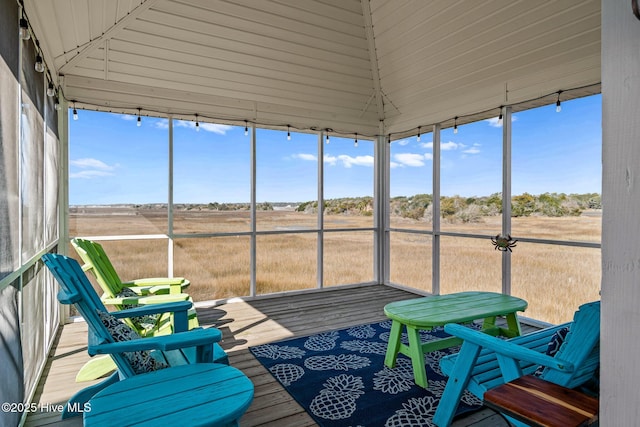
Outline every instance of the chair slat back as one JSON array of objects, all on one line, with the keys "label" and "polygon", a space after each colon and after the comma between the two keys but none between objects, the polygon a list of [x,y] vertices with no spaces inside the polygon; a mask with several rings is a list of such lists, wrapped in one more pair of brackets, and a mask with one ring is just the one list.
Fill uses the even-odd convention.
[{"label": "chair slat back", "polygon": [[570,373],[546,368],[542,375],[543,379],[571,389],[582,384],[593,376],[599,365],[600,319],[600,300],[582,305],[574,315],[574,319],[569,331],[562,345],[554,357],[561,360],[569,361],[577,368]]},{"label": "chair slat back", "polygon": [[122,282],[110,260],[103,248],[99,243],[90,240],[78,238],[74,238],[71,242],[81,258],[86,264],[85,270],[88,269],[94,276],[106,295],[113,298],[117,296],[122,290]]},{"label": "chair slat back", "polygon": [[[114,342],[113,338],[98,316],[96,310],[107,311],[105,307],[93,288],[86,275],[76,260],[59,254],[48,253],[42,256],[42,260],[59,283],[61,289],[58,294],[59,301],[64,304],[74,304],[87,323],[89,336],[89,344],[93,345]],[[131,366],[125,357],[121,354],[113,354],[112,357],[122,377],[129,377],[135,375]]]}]

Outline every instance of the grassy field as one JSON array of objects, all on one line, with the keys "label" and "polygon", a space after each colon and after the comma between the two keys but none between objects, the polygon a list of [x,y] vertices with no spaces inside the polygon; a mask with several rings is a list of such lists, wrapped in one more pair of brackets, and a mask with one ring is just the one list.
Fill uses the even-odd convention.
[{"label": "grassy field", "polygon": [[[511,254],[512,294],[528,301],[527,317],[555,323],[568,320],[579,304],[600,298],[600,249],[519,242]],[[256,248],[257,294],[317,287],[317,258],[318,232],[309,232],[317,227],[317,216],[291,211],[258,212],[257,230],[262,231],[285,231],[289,233],[258,235]],[[239,236],[177,238],[174,242],[174,275],[186,277],[192,282],[189,292],[196,301],[250,295],[250,236]],[[502,253],[495,250],[489,238],[500,230],[500,217],[485,217],[481,223],[443,224],[443,230],[486,236],[482,238],[441,236],[440,269],[440,294],[474,289],[501,292]],[[323,286],[370,282],[373,278],[373,231],[324,231]],[[97,209],[71,210],[70,236],[163,234],[167,232],[167,211],[160,209]],[[432,283],[432,236],[394,231],[391,235],[390,277],[392,282],[431,292]],[[102,241],[122,280],[167,275],[168,243],[166,239]],[[514,236],[577,241],[599,241],[601,222],[598,212],[576,217],[522,217],[513,219]],[[250,231],[249,212],[180,211],[174,214],[174,232],[183,234]],[[372,227],[372,217],[333,215],[325,217],[325,228]],[[429,225],[420,222],[405,219],[392,221],[392,227],[424,229]]]}]

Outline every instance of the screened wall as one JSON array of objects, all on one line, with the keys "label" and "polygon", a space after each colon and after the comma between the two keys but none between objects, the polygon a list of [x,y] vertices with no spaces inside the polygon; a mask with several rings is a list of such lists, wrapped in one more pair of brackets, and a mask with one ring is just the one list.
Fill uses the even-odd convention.
[{"label": "screened wall", "polygon": [[[440,125],[422,128],[420,134],[399,138],[366,139],[333,137],[320,130],[314,133],[262,128],[257,123],[237,126],[145,116],[138,127],[136,116],[80,110],[79,119],[70,121],[70,236],[90,237],[101,242],[125,279],[171,274],[190,278],[190,293],[196,302],[351,284],[385,283],[436,294],[476,290],[509,293],[529,300],[528,317],[552,323],[568,321],[576,306],[598,298],[600,289],[601,183],[601,96],[593,95],[517,112],[506,106],[500,116],[442,129]],[[512,236],[512,247],[495,247],[496,236]]]},{"label": "screened wall", "polygon": [[[18,36],[19,11],[16,1],[2,0],[0,6],[0,151],[0,306],[0,401],[11,403],[27,402],[34,392],[59,323],[59,312],[55,296],[56,289],[52,279],[37,260],[41,255],[56,248],[59,235],[58,223],[59,213],[58,193],[59,145],[57,118],[53,97],[46,97],[47,74],[35,71],[36,47],[31,39],[22,41]],[[18,412],[1,411],[0,425],[17,425],[22,414]]]}]

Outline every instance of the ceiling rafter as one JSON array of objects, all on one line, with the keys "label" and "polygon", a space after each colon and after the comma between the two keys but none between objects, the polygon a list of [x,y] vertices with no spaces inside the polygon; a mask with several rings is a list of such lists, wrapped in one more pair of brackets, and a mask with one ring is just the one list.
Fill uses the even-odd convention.
[{"label": "ceiling rafter", "polygon": [[67,62],[59,68],[59,74],[64,74],[77,65],[78,62],[85,58],[96,49],[105,41],[114,37],[124,28],[143,13],[155,5],[155,4],[161,0],[146,0],[123,18],[111,27],[100,36],[92,40],[82,48],[82,50]]},{"label": "ceiling rafter", "polygon": [[363,0],[361,1],[365,26],[365,31],[368,47],[373,83],[377,109],[378,117],[380,121],[384,120],[384,107],[382,91],[381,92],[380,78],[375,41],[371,13],[370,0]]}]

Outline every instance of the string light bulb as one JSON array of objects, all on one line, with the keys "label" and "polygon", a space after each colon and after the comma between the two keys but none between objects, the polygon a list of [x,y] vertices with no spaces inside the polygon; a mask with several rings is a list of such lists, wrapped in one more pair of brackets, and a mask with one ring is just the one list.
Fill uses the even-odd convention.
[{"label": "string light bulb", "polygon": [[454,119],[454,127],[453,131],[455,135],[456,134],[458,133],[457,120],[458,118],[457,115]]},{"label": "string light bulb", "polygon": [[52,97],[55,95],[55,89],[53,83],[49,82],[47,90],[47,96]]},{"label": "string light bulb", "polygon": [[330,136],[327,132],[326,137],[326,144],[330,144]]},{"label": "string light bulb", "polygon": [[78,113],[75,105],[75,101],[74,100],[73,113],[73,120],[76,121],[78,120]]},{"label": "string light bulb", "polygon": [[34,66],[35,71],[42,73],[45,69],[44,63],[41,55],[37,53]]},{"label": "string light bulb", "polygon": [[417,142],[420,142],[421,140],[421,128],[422,127],[418,126],[417,140]]},{"label": "string light bulb", "polygon": [[199,132],[200,131],[200,127],[198,118],[198,114],[195,114],[195,126],[196,132]]},{"label": "string light bulb", "polygon": [[19,35],[20,39],[25,40],[29,40],[30,38],[29,26],[27,21],[24,17],[19,20]]},{"label": "string light bulb", "polygon": [[290,141],[291,139],[290,129],[290,125],[287,125],[287,140]]},{"label": "string light bulb", "polygon": [[359,134],[355,133],[355,137],[354,144],[355,147],[358,147],[358,135]]},{"label": "string light bulb", "polygon": [[498,119],[501,121],[503,119],[503,115],[502,110],[503,107],[501,105],[500,110],[500,111]]},{"label": "string light bulb", "polygon": [[60,106],[58,97],[56,96],[54,99],[54,108],[57,112],[58,111],[60,110]]},{"label": "string light bulb", "polygon": [[244,135],[247,136],[248,136],[248,124],[247,120],[245,120],[245,124]]},{"label": "string light bulb", "polygon": [[557,97],[556,108],[556,112],[561,112],[561,106],[560,95],[562,91],[558,91]]},{"label": "string light bulb", "polygon": [[142,123],[141,120],[141,110],[139,107],[138,110],[137,125],[136,123],[137,127],[141,127]]}]

